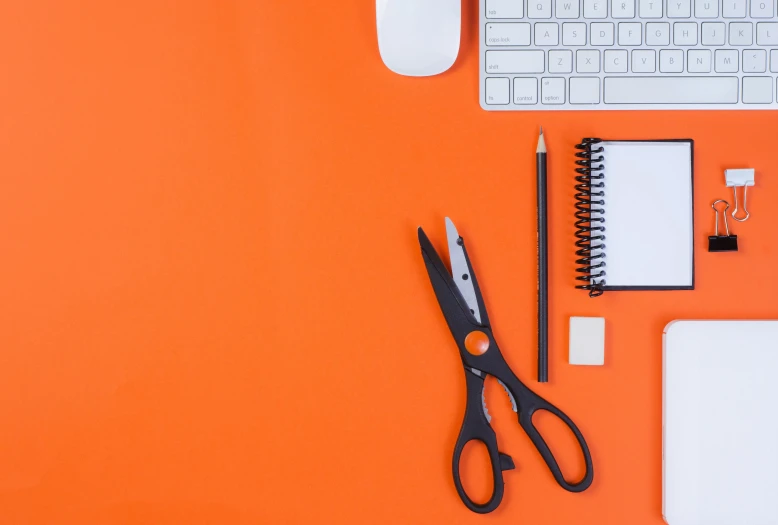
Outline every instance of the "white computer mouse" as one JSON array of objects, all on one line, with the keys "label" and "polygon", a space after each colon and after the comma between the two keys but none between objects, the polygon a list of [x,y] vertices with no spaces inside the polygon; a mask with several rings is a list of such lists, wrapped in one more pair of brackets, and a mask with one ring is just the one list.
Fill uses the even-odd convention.
[{"label": "white computer mouse", "polygon": [[459,51],[461,22],[461,0],[376,0],[377,27],[379,50],[383,61],[388,68],[398,74],[409,76],[430,76],[444,72],[454,64]]}]

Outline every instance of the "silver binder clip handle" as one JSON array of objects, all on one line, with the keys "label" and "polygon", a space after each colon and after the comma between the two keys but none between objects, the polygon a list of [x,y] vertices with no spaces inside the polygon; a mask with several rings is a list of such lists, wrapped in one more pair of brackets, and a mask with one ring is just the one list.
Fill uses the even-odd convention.
[{"label": "silver binder clip handle", "polygon": [[732,216],[734,220],[741,222],[745,222],[749,218],[750,214],[747,209],[747,186],[743,186],[743,211],[746,215],[742,218],[736,217],[739,210],[739,206],[737,194],[737,190],[738,186],[733,186],[734,204],[734,209],[732,212]]},{"label": "silver binder clip handle", "polygon": [[716,204],[723,203],[725,206],[722,212],[723,220],[725,228],[726,236],[730,235],[728,226],[727,217],[726,213],[730,206],[728,202],[720,199],[713,202],[712,205],[715,215],[715,236],[721,236],[719,228],[719,211]]},{"label": "silver binder clip handle", "polygon": [[[732,218],[739,222],[744,222],[751,216],[747,209],[747,187],[755,185],[755,169],[729,169],[725,171],[726,186],[733,188],[734,206],[732,213]],[[740,219],[737,215],[739,211],[739,203],[737,193],[737,187],[743,187],[743,205],[742,210],[745,216]]]}]

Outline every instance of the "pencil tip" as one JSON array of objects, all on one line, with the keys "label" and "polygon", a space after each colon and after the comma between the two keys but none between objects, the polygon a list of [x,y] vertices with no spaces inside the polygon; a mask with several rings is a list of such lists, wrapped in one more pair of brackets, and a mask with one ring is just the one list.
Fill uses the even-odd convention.
[{"label": "pencil tip", "polygon": [[542,129],[542,126],[540,129],[540,133],[536,152],[539,153],[546,153],[546,148],[545,141]]}]

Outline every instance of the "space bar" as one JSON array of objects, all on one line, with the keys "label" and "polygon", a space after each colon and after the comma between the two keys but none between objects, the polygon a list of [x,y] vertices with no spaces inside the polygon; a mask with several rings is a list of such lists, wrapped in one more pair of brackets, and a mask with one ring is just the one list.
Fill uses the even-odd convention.
[{"label": "space bar", "polygon": [[738,102],[738,77],[667,77],[653,76],[651,77],[605,77],[604,82],[604,103],[609,104],[715,104],[730,103],[734,104]]}]

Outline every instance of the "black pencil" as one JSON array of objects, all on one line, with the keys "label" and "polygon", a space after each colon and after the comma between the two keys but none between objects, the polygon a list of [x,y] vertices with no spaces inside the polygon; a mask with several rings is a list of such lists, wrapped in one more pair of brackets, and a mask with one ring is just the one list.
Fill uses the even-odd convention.
[{"label": "black pencil", "polygon": [[548,260],[547,217],[547,152],[541,126],[536,153],[537,191],[538,237],[537,241],[538,245],[538,381],[543,383],[548,381]]}]

